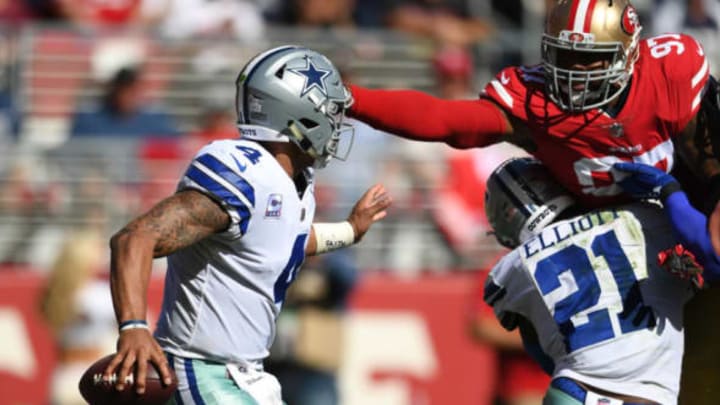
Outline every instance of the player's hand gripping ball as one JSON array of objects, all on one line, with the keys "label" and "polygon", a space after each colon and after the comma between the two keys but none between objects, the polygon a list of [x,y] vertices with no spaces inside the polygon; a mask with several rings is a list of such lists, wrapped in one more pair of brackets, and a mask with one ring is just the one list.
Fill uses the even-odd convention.
[{"label": "player's hand gripping ball", "polygon": [[126,379],[127,383],[126,389],[119,391],[115,389],[117,375],[113,374],[110,381],[103,381],[102,375],[114,355],[108,355],[98,360],[88,368],[80,380],[79,389],[84,399],[91,405],[118,405],[122,404],[143,405],[163,405],[170,400],[177,388],[177,377],[172,374],[172,383],[168,385],[163,384],[161,376],[152,364],[148,362],[145,393],[141,395],[137,394],[132,381],[133,373]]}]

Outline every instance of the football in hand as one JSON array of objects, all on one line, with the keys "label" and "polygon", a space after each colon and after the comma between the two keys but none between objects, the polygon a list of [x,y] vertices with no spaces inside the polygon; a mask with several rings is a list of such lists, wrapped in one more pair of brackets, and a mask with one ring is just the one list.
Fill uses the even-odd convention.
[{"label": "football in hand", "polygon": [[[163,384],[160,374],[152,364],[148,362],[145,391],[141,396],[137,394],[134,384],[130,381],[125,385],[123,391],[119,391],[115,388],[116,374],[112,375],[111,382],[105,382],[102,378],[104,371],[114,356],[114,354],[99,359],[86,370],[79,383],[79,389],[84,399],[91,405],[109,405],[124,404],[147,405],[163,405],[170,400],[177,388],[177,377],[172,373],[172,383],[167,386]],[[134,374],[129,377],[134,379]]]}]

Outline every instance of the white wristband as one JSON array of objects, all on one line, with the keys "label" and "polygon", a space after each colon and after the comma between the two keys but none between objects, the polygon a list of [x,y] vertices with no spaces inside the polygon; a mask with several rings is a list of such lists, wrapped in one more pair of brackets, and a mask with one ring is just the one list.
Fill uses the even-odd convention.
[{"label": "white wristband", "polygon": [[355,242],[355,233],[351,224],[347,221],[332,223],[315,223],[312,225],[314,229],[316,241],[316,254],[324,253],[351,245]]},{"label": "white wristband", "polygon": [[142,320],[129,320],[131,321],[126,321],[121,323],[119,328],[119,332],[121,332],[132,329],[149,329],[149,326],[146,321]]}]

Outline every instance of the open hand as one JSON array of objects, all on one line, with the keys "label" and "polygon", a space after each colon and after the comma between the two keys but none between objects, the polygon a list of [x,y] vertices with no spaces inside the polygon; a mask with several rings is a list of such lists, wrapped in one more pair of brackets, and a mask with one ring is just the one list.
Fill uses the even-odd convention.
[{"label": "open hand", "polygon": [[382,184],[376,184],[366,191],[356,203],[353,208],[347,220],[352,226],[355,233],[355,242],[359,241],[369,229],[373,223],[383,218],[387,215],[387,209],[393,201]]}]

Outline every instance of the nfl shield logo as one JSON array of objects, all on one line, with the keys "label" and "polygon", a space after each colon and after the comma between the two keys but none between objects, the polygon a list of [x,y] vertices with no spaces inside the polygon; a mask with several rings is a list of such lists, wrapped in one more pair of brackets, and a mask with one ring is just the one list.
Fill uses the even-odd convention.
[{"label": "nfl shield logo", "polygon": [[268,199],[266,208],[265,217],[276,218],[280,218],[282,211],[282,194],[271,194]]},{"label": "nfl shield logo", "polygon": [[602,399],[598,399],[597,404],[598,405],[608,405],[612,402],[609,399],[605,398],[600,398]]}]

